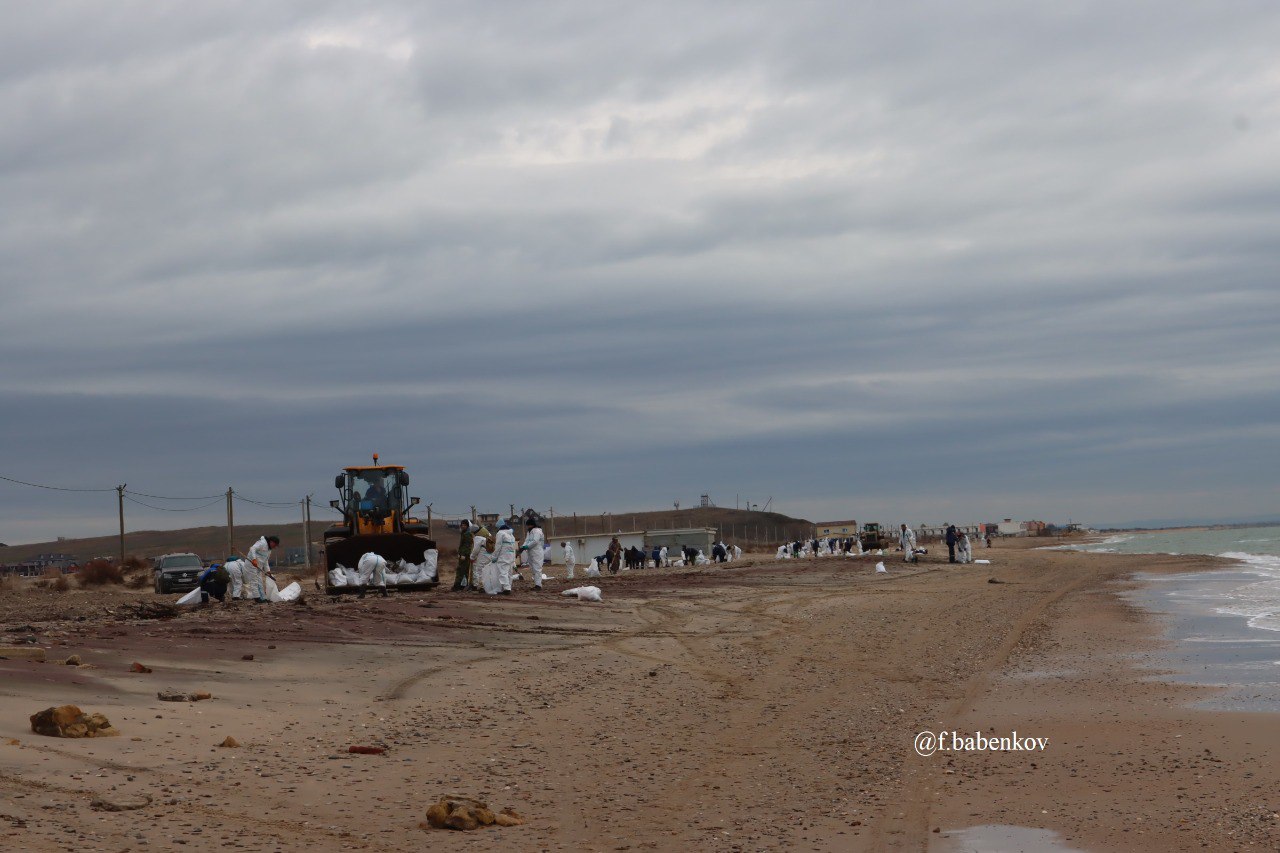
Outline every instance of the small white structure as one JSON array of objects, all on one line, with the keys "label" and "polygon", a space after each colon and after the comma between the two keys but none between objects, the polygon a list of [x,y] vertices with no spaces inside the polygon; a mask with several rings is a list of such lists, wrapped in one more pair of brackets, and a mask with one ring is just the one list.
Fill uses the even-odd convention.
[{"label": "small white structure", "polygon": [[590,565],[591,560],[605,554],[613,537],[617,537],[624,551],[631,547],[644,548],[646,534],[642,531],[618,532],[614,533],[548,537],[547,541],[551,546],[548,556],[548,561],[556,565],[564,565],[564,549],[559,546],[563,542],[568,542],[574,548],[576,565],[581,567]]}]

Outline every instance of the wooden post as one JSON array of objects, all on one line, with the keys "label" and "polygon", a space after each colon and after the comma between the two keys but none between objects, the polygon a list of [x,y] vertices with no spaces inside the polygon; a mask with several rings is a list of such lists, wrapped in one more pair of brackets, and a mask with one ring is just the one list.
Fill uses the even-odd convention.
[{"label": "wooden post", "polygon": [[126,485],[117,485],[118,499],[119,531],[119,565],[123,566],[125,558],[125,530],[123,504],[123,498]]}]

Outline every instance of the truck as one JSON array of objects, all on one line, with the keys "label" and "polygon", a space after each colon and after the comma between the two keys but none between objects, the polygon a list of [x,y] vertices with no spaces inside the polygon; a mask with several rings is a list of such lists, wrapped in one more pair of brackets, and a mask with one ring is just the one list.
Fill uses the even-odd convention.
[{"label": "truck", "polygon": [[[393,564],[398,560],[421,565],[427,550],[437,548],[430,536],[429,524],[410,515],[410,510],[421,502],[419,497],[408,497],[409,475],[403,466],[379,464],[378,455],[373,453],[373,465],[347,467],[333,480],[340,496],[329,504],[342,513],[342,520],[326,529],[323,535],[326,569],[325,577],[326,591],[331,594],[350,592],[363,593],[364,587],[333,586],[331,571],[339,566],[355,568],[363,555],[372,551]],[[436,586],[439,580],[428,582],[393,586],[388,589],[419,590]]]}]

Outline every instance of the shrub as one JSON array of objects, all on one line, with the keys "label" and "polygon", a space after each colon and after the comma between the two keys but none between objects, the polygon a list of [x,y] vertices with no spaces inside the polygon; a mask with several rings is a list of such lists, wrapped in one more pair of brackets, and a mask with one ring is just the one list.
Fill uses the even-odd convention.
[{"label": "shrub", "polygon": [[52,582],[51,588],[57,592],[67,592],[70,586],[66,575],[59,573],[58,577]]},{"label": "shrub", "polygon": [[123,576],[121,568],[104,559],[95,559],[81,566],[77,577],[80,587],[98,586],[109,584],[123,584]]}]

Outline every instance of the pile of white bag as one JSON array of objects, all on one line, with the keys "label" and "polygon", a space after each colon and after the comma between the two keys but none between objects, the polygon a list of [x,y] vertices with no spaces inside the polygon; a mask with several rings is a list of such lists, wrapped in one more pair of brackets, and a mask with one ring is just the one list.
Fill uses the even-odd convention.
[{"label": "pile of white bag", "polygon": [[593,559],[585,571],[585,575],[588,577],[600,577],[601,573],[599,564],[597,560]]},{"label": "pile of white bag", "polygon": [[428,548],[424,553],[424,560],[419,565],[398,559],[393,565],[371,551],[362,556],[356,570],[339,564],[327,574],[331,587],[352,587],[381,585],[380,580],[388,586],[428,583],[436,581],[438,561],[438,550]]}]

